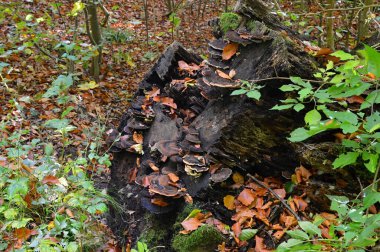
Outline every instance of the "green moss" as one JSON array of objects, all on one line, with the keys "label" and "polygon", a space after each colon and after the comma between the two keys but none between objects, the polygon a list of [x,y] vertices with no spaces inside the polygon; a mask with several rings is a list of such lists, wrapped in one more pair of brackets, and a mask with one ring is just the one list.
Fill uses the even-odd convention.
[{"label": "green moss", "polygon": [[182,228],[181,222],[195,209],[196,209],[196,206],[192,204],[187,204],[179,214],[177,215],[175,223],[174,222],[173,228],[174,232],[178,233]]},{"label": "green moss", "polygon": [[257,22],[259,21],[253,20],[249,20],[246,24],[246,28],[250,31],[256,31],[258,28],[258,24]]},{"label": "green moss", "polygon": [[164,244],[169,236],[169,232],[170,228],[169,224],[167,224],[171,222],[163,222],[158,219],[155,215],[151,214],[147,214],[143,217],[149,221],[145,222],[150,225],[145,226],[138,240],[147,244],[149,246],[147,247],[152,247]]},{"label": "green moss", "polygon": [[239,26],[241,21],[241,17],[235,13],[228,12],[226,13],[222,13],[220,19],[220,28],[223,33],[226,33],[227,31],[237,29]]},{"label": "green moss", "polygon": [[172,244],[173,249],[178,252],[211,252],[216,249],[218,244],[221,244],[224,240],[224,238],[220,232],[215,228],[209,225],[204,225],[199,228],[190,234],[186,235],[179,234],[174,237]]}]

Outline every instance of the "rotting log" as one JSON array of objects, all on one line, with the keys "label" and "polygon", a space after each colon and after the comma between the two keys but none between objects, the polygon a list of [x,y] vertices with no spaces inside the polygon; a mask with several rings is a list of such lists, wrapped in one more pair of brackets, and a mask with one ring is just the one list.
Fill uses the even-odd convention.
[{"label": "rotting log", "polygon": [[[287,81],[280,77],[299,76],[310,79],[318,64],[305,52],[299,39],[291,34],[285,34],[275,18],[255,16],[258,11],[243,4],[239,12],[252,18],[236,29],[209,43],[209,59],[201,63],[201,59],[183,48],[179,43],[173,43],[162,55],[140,84],[130,107],[124,115],[117,131],[109,133],[115,137],[121,132],[121,138],[111,147],[114,154],[109,190],[122,204],[127,214],[120,218],[114,215],[111,219],[111,224],[120,236],[136,241],[148,220],[144,217],[144,213],[153,213],[158,215],[157,219],[174,224],[176,214],[185,201],[193,201],[198,206],[212,211],[214,215],[228,223],[231,216],[218,202],[222,199],[226,189],[222,187],[220,183],[229,179],[231,174],[236,171],[264,176],[282,176],[293,173],[294,169],[301,164],[309,168],[318,168],[313,179],[313,190],[322,193],[318,198],[317,204],[326,208],[327,198],[323,198],[324,194],[342,194],[339,188],[334,187],[338,179],[351,181],[350,189],[355,190],[355,182],[350,171],[341,172],[332,170],[331,165],[338,151],[329,132],[323,139],[317,137],[301,144],[290,143],[286,138],[292,130],[303,125],[303,114],[292,111],[275,111],[269,110],[285,96],[278,88]],[[260,102],[244,97],[230,97],[231,92],[239,87],[239,80],[248,80],[262,86]],[[233,44],[238,50],[230,59],[223,59],[223,52],[227,44]],[[167,243],[164,251],[170,251],[170,234],[166,239]],[[260,1],[249,0],[239,2],[252,3],[263,3]],[[328,177],[325,184],[319,183],[318,179]],[[314,197],[311,190],[310,197]]]}]

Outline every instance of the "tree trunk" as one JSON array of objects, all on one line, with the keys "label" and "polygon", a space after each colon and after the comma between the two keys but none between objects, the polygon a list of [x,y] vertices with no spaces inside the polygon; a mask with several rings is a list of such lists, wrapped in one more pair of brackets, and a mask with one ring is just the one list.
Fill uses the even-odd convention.
[{"label": "tree trunk", "polygon": [[97,9],[98,5],[96,1],[92,1],[90,0],[86,5],[86,16],[87,26],[88,30],[87,31],[91,41],[93,45],[97,48],[97,52],[95,56],[93,56],[92,62],[91,73],[96,82],[100,81],[99,76],[100,78],[100,67],[102,55],[102,35],[101,28],[99,23]]},{"label": "tree trunk", "polygon": [[[359,14],[358,27],[358,41],[364,40],[368,35],[369,25],[368,19],[369,9],[370,11],[369,7],[366,7],[362,9]],[[371,5],[373,4],[373,0],[365,0],[364,3],[365,6]]]},{"label": "tree trunk", "polygon": [[[327,12],[326,21],[326,43],[327,47],[331,49],[331,50],[335,50],[335,42],[334,35],[335,37],[334,26],[334,18],[333,11],[329,11]],[[327,4],[327,8],[329,9],[333,9],[335,6],[335,0],[328,0]]]}]

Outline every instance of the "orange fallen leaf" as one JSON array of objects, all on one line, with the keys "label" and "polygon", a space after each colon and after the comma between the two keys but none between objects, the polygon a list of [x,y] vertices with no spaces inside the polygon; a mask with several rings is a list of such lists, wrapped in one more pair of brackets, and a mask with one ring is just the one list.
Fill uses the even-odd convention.
[{"label": "orange fallen leaf", "polygon": [[284,236],[285,232],[286,231],[279,230],[281,231],[277,231],[273,234],[273,238],[274,237],[278,240],[279,240]]},{"label": "orange fallen leaf", "polygon": [[257,235],[255,237],[256,246],[255,244],[255,252],[269,252],[273,250],[270,250],[266,249],[265,245],[264,244],[264,238],[262,238]]},{"label": "orange fallen leaf", "polygon": [[60,184],[60,182],[58,178],[52,175],[48,175],[44,177],[42,181],[43,184],[47,184],[51,185],[56,184],[54,185]]},{"label": "orange fallen leaf", "polygon": [[232,58],[237,52],[239,45],[236,43],[229,43],[231,44],[227,44],[224,48],[222,54],[222,59],[224,60],[228,60]]},{"label": "orange fallen leaf", "polygon": [[152,161],[151,163],[150,161],[149,166],[152,170],[156,172],[160,170],[159,169]]},{"label": "orange fallen leaf", "polygon": [[232,232],[233,231],[236,238],[237,240],[238,238],[236,237],[239,237],[242,231],[241,226],[242,225],[238,222],[237,222],[233,224],[231,228]]},{"label": "orange fallen leaf", "polygon": [[293,200],[297,207],[299,211],[303,211],[307,208],[308,204],[307,202],[300,197],[298,196],[294,196]]},{"label": "orange fallen leaf", "polygon": [[177,109],[177,106],[173,99],[169,97],[161,97],[161,98],[160,102],[164,105],[168,106],[174,109]]},{"label": "orange fallen leaf", "polygon": [[296,168],[296,171],[295,171],[297,178],[297,182],[299,183],[306,182],[308,181],[310,176],[312,175],[311,172],[309,172],[306,168],[301,165],[300,167]]},{"label": "orange fallen leaf", "polygon": [[286,193],[285,189],[273,189],[273,190],[277,195],[283,199],[286,197]]},{"label": "orange fallen leaf", "polygon": [[255,200],[256,196],[251,190],[246,188],[240,193],[237,199],[243,204],[247,206],[249,206]]},{"label": "orange fallen leaf", "polygon": [[143,135],[136,132],[134,132],[133,135],[133,141],[139,144],[142,144],[143,142]]},{"label": "orange fallen leaf", "polygon": [[160,207],[165,207],[169,205],[168,203],[161,198],[153,198],[152,200],[151,198],[151,203],[155,205],[162,206]]},{"label": "orange fallen leaf", "polygon": [[74,218],[74,214],[73,213],[70,209],[66,209],[65,211],[67,215],[71,218]]},{"label": "orange fallen leaf", "polygon": [[234,198],[235,200],[234,196],[230,195],[228,195],[223,198],[224,205],[227,209],[232,210],[234,210],[235,209]]},{"label": "orange fallen leaf", "polygon": [[173,173],[169,173],[166,175],[168,175],[170,180],[175,183],[179,181],[179,177],[175,174]]},{"label": "orange fallen leaf", "polygon": [[351,104],[358,103],[356,104],[361,104],[366,100],[361,96],[352,96],[347,98],[346,97],[346,101]]},{"label": "orange fallen leaf", "polygon": [[30,236],[38,234],[38,231],[34,230],[31,230],[27,228],[23,227],[23,228],[16,229],[14,232],[15,237],[20,241],[22,242],[27,240],[31,237]]},{"label": "orange fallen leaf", "polygon": [[316,54],[316,56],[321,56],[331,54],[333,51],[329,48],[321,48]]},{"label": "orange fallen leaf", "polygon": [[187,231],[193,231],[197,229],[198,227],[202,225],[201,221],[199,219],[195,218],[190,218],[186,220],[185,220],[181,223],[182,227]]},{"label": "orange fallen leaf", "polygon": [[221,78],[227,79],[231,79],[231,77],[227,74],[222,71],[217,69],[216,72]]}]

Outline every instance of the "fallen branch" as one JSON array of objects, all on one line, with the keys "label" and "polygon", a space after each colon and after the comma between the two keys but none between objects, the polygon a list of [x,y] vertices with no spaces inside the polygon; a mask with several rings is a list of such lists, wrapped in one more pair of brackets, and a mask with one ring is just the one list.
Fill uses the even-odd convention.
[{"label": "fallen branch", "polygon": [[298,221],[302,221],[302,220],[294,210],[286,203],[284,199],[283,199],[277,194],[268,186],[262,182],[260,181],[252,175],[248,173],[247,176],[253,180],[256,183],[262,187],[266,189],[276,198],[281,202],[284,206],[297,220]]}]

